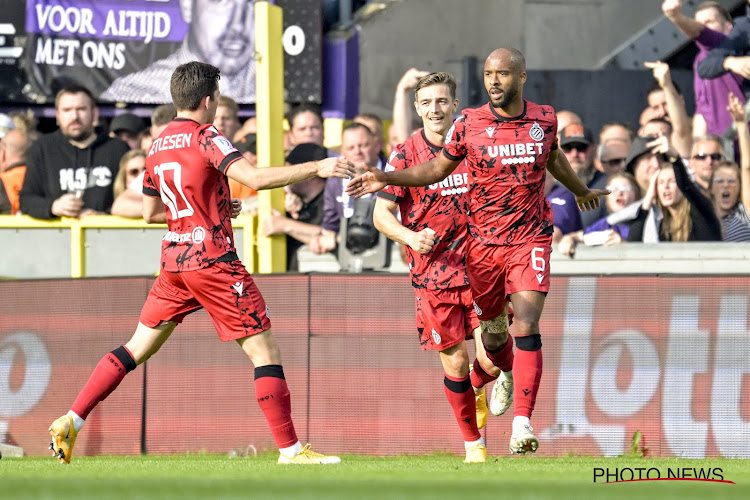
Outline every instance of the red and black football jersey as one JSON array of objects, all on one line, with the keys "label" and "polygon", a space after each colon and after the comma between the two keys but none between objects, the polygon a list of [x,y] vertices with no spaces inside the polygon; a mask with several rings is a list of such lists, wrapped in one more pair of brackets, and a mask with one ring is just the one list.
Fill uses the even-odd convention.
[{"label": "red and black football jersey", "polygon": [[456,122],[446,138],[443,154],[453,162],[465,159],[469,172],[469,233],[485,245],[509,245],[520,244],[535,236],[552,230],[552,211],[544,195],[546,167],[550,152],[557,148],[557,122],[555,112],[551,106],[543,106],[524,100],[524,110],[518,117],[507,118],[498,115],[490,103],[478,108],[464,110],[462,117]]},{"label": "red and black football jersey", "polygon": [[[430,252],[423,255],[407,247],[406,252],[414,288],[443,289],[467,285],[469,283],[465,265],[468,238],[467,213],[468,172],[463,161],[453,173],[440,183],[422,187],[408,187],[388,186],[377,195],[398,204],[400,209],[402,225],[417,233],[427,226],[436,233],[434,246]],[[429,142],[423,131],[414,134],[392,152],[385,170],[399,170],[415,166],[435,158],[443,148]]]},{"label": "red and black football jersey", "polygon": [[189,271],[206,267],[219,260],[233,260],[236,256],[231,221],[231,212],[229,188],[225,172],[229,165],[243,156],[211,124],[202,125],[190,119],[176,118],[153,143],[147,154],[146,167],[143,184],[143,194],[147,196],[160,197],[165,206],[168,231],[163,239],[161,269],[173,272]]}]

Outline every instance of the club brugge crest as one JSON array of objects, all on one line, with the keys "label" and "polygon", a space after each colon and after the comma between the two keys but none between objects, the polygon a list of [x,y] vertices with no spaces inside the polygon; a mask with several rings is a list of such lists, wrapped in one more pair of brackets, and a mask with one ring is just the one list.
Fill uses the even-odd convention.
[{"label": "club brugge crest", "polygon": [[544,137],[544,132],[540,125],[536,122],[535,121],[529,132],[530,137],[535,141],[541,141]]},{"label": "club brugge crest", "polygon": [[432,331],[432,338],[434,343],[438,345],[441,343],[441,337],[437,331],[433,328]]}]

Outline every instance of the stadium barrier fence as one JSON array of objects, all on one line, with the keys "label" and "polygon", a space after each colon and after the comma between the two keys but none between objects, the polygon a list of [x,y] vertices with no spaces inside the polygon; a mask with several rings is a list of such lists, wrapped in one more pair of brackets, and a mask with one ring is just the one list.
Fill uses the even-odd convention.
[{"label": "stadium barrier fence", "polygon": [[[541,443],[538,454],[553,456],[576,454],[610,456],[630,453],[634,434],[642,434],[637,450],[655,456],[750,458],[750,336],[748,332],[748,278],[740,276],[641,276],[554,277],[541,324],[545,367],[532,424]],[[400,275],[259,275],[256,280],[267,301],[292,397],[293,414],[299,438],[326,452],[384,455],[444,451],[462,454],[462,439],[443,391],[441,366],[437,354],[420,351],[414,320],[413,294],[406,276]],[[0,441],[22,446],[28,455],[48,454],[47,426],[68,408],[100,358],[130,338],[153,277],[0,281]],[[202,311],[188,317],[156,356],[127,376],[121,387],[91,413],[75,448],[78,455],[207,452],[224,453],[253,444],[258,450],[275,448],[268,428],[254,397],[252,365],[235,342],[220,344],[208,316]],[[512,418],[510,414],[489,419],[485,433],[490,454],[506,455]]]},{"label": "stadium barrier fence", "polygon": [[[161,242],[167,228],[166,224],[148,224],[142,219],[129,219],[110,215],[90,216],[80,219],[65,217],[49,221],[36,219],[28,216],[6,216],[0,216],[0,239],[3,243],[3,251],[0,260],[0,277],[11,278],[44,278],[122,276],[135,276],[154,275],[159,269]],[[232,220],[238,254],[251,272],[256,269],[258,258],[256,240],[257,217],[243,214]]]}]

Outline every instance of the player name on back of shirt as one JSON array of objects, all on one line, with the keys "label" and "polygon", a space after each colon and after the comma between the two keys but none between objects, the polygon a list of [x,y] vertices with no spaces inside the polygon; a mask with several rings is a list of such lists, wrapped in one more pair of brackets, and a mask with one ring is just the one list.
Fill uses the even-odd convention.
[{"label": "player name on back of shirt", "polygon": [[189,147],[192,137],[192,133],[181,133],[178,134],[163,136],[156,139],[149,150],[149,156],[161,151],[182,148]]}]

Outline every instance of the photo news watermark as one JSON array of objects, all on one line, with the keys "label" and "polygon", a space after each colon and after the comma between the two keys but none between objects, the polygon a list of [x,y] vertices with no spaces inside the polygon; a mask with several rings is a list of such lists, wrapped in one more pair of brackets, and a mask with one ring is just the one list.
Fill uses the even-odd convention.
[{"label": "photo news watermark", "polygon": [[598,484],[608,484],[645,481],[698,481],[729,484],[735,484],[734,481],[726,479],[723,469],[719,467],[670,467],[666,468],[648,467],[630,467],[604,468],[594,467],[593,472],[593,483]]}]

